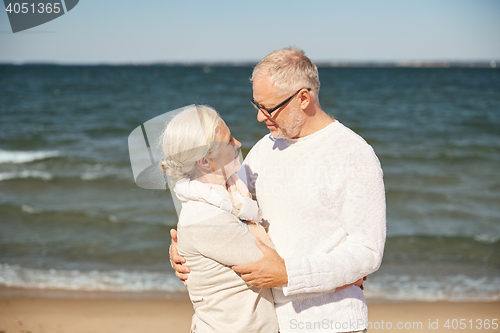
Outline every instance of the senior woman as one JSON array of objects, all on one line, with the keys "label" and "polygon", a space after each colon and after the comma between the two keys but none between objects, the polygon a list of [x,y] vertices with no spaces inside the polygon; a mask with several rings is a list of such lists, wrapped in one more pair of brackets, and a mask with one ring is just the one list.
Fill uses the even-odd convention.
[{"label": "senior woman", "polygon": [[206,106],[197,106],[181,112],[169,122],[163,134],[162,147],[166,157],[162,164],[165,172],[172,182],[176,196],[181,200],[182,206],[177,228],[179,254],[183,255],[191,272],[186,283],[195,312],[192,321],[191,332],[201,333],[208,332],[278,332],[278,325],[271,290],[249,286],[230,267],[259,260],[262,255],[248,227],[265,243],[272,246],[265,232],[259,223],[259,210],[256,202],[251,199],[247,188],[235,173],[241,168],[238,151],[241,145],[231,134],[228,128],[215,110]]}]

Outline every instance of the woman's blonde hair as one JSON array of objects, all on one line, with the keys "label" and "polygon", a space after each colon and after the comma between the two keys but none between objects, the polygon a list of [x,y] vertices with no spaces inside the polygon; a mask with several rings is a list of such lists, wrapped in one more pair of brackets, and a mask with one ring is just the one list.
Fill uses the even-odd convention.
[{"label": "woman's blonde hair", "polygon": [[216,141],[216,136],[218,132],[221,120],[220,116],[213,108],[203,105],[199,105],[181,112],[174,117],[167,125],[162,135],[162,148],[166,157],[163,164],[164,170],[174,183],[183,178],[196,179],[199,175],[199,170],[197,161],[208,156],[211,143]]}]

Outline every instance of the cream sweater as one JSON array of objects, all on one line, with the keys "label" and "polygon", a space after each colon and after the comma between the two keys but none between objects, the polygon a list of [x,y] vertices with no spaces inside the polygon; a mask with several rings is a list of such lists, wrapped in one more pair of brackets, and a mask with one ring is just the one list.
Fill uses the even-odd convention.
[{"label": "cream sweater", "polygon": [[188,292],[195,311],[192,321],[192,332],[201,333],[235,333],[239,332],[272,333],[278,332],[278,326],[271,289],[249,288],[238,274],[231,269],[231,265],[238,265],[255,261],[263,256],[255,243],[255,239],[249,232],[246,226],[236,216],[239,212],[234,210],[228,197],[207,185],[193,180],[189,187],[186,182],[179,182],[175,192],[182,201],[182,207],[177,228],[179,253],[186,258],[186,266],[191,269],[187,283]]},{"label": "cream sweater", "polygon": [[272,289],[281,333],[294,332],[342,332],[364,330],[367,322],[367,306],[360,287],[352,286],[337,291],[333,289],[353,282],[377,270],[380,266],[385,242],[386,222],[383,174],[378,160],[372,148],[359,136],[337,121],[335,121],[323,129],[311,135],[295,140],[275,139],[269,135],[261,139],[248,154],[238,175],[247,185],[250,191],[256,198],[265,220],[269,222],[269,234],[279,254],[284,258],[288,276],[288,284],[281,289]]}]

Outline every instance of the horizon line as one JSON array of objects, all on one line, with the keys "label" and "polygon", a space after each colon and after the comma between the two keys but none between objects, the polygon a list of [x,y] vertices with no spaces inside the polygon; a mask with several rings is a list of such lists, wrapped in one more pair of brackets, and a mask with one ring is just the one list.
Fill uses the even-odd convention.
[{"label": "horizon line", "polygon": [[[383,68],[405,67],[414,68],[493,68],[500,67],[500,60],[489,60],[408,60],[386,61],[347,61],[343,60],[325,61],[315,61],[316,67],[355,67],[364,68],[368,67]],[[201,66],[212,67],[254,67],[259,61],[165,61],[149,62],[143,61],[121,62],[97,62],[93,63],[75,62],[76,63],[66,62],[36,61],[21,62],[23,63],[9,62],[0,62],[0,66],[12,65],[16,66],[101,66],[134,67],[197,67]]]}]

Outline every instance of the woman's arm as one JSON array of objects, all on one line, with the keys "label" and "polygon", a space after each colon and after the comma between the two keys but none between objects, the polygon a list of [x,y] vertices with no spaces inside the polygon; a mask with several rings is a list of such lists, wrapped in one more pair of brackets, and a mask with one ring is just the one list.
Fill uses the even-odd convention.
[{"label": "woman's arm", "polygon": [[262,253],[257,246],[255,242],[255,238],[240,220],[228,213],[222,212],[221,214],[206,220],[178,228],[179,244],[184,252],[188,252],[192,251],[203,255],[227,266],[239,265],[257,260],[262,257]]}]

